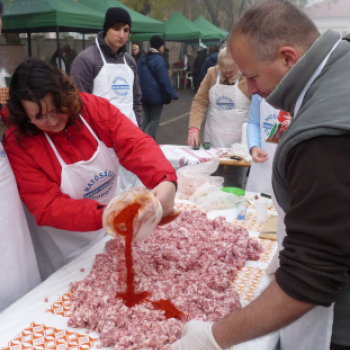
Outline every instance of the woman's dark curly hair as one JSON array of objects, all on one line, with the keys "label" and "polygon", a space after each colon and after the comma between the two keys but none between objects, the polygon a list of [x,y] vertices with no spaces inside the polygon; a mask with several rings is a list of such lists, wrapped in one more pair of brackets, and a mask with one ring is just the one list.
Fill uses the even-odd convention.
[{"label": "woman's dark curly hair", "polygon": [[30,122],[22,105],[21,101],[25,100],[33,102],[37,104],[39,108],[39,115],[42,111],[40,101],[48,94],[52,94],[53,102],[58,113],[69,114],[68,125],[76,125],[79,129],[81,126],[81,120],[79,116],[81,112],[82,104],[78,89],[74,86],[69,77],[60,69],[44,61],[34,58],[29,58],[17,67],[11,79],[8,104],[9,116],[8,125],[15,125],[18,129],[16,138],[19,145],[22,135],[34,136],[42,132],[34,124]]}]

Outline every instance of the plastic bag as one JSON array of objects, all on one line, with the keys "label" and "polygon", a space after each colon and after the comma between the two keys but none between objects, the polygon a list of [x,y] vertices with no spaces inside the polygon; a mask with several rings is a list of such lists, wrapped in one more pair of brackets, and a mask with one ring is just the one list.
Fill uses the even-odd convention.
[{"label": "plastic bag", "polygon": [[145,239],[155,228],[162,218],[162,208],[158,199],[150,192],[144,188],[138,187],[127,190],[112,199],[104,210],[103,215],[103,226],[107,232],[109,234],[113,237],[118,237],[124,239],[125,237],[117,233],[114,227],[114,220],[122,210],[134,203],[139,203],[141,207],[134,219],[133,224],[133,241],[136,242]]},{"label": "plastic bag", "polygon": [[231,193],[227,193],[222,191],[215,186],[208,184],[210,183],[206,183],[201,185],[189,199],[194,202],[198,207],[200,209],[207,212],[212,210],[216,210],[229,209],[235,207],[235,206],[245,201],[239,196],[237,196]]},{"label": "plastic bag", "polygon": [[5,87],[7,86],[6,79],[4,78],[8,77],[12,77],[11,76],[8,72],[6,68],[2,67],[0,67],[0,87]]},{"label": "plastic bag", "polygon": [[214,185],[211,185],[208,181],[197,188],[195,192],[193,193],[189,199],[190,201],[195,203],[201,199],[202,198],[206,196],[211,192],[219,190],[218,189],[218,187]]},{"label": "plastic bag", "polygon": [[231,155],[243,158],[245,161],[250,162],[252,161],[252,158],[249,152],[248,147],[246,144],[239,143],[235,143],[231,145]]},{"label": "plastic bag", "polygon": [[212,185],[214,185],[221,188],[224,182],[224,178],[219,176],[209,176],[216,171],[220,163],[219,159],[213,159],[207,162],[194,165],[191,165],[180,168],[177,172],[178,180],[178,192],[185,195],[190,196],[203,184],[207,182]]}]

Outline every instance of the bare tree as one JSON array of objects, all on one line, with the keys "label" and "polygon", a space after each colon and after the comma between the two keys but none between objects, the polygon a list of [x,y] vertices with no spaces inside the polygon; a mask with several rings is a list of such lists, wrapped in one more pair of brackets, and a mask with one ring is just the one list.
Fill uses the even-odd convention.
[{"label": "bare tree", "polygon": [[5,39],[7,44],[10,45],[21,45],[20,38],[18,33],[4,33]]}]

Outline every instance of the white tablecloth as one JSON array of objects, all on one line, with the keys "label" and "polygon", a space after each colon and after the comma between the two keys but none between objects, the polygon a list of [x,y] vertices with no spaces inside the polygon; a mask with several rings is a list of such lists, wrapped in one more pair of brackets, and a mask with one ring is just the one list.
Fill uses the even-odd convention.
[{"label": "white tablecloth", "polygon": [[199,150],[193,150],[191,146],[169,145],[162,145],[160,146],[165,156],[170,162],[175,169],[179,168],[186,165],[192,165],[202,163],[214,158],[220,158],[225,153],[230,153],[230,148],[210,148],[209,150],[205,150],[202,146]]},{"label": "white tablecloth", "polygon": [[[92,339],[98,339],[99,335],[95,332],[86,333],[86,329],[67,327],[68,318],[61,315],[64,311],[65,299],[64,295],[69,292],[69,283],[83,279],[91,270],[96,254],[103,252],[106,241],[112,238],[106,236],[90,249],[67,265],[63,267],[30,292],[0,313],[0,348],[5,348],[9,350],[20,350],[26,348],[33,350],[44,349],[63,350],[68,349],[75,350],[92,348],[97,350],[98,341],[93,344]],[[277,333],[269,335],[234,347],[234,350],[274,350],[277,340]],[[209,219],[223,214],[231,223],[236,217],[235,208],[226,210],[214,211],[208,214]],[[263,261],[248,261],[243,269],[247,269],[248,273],[256,268],[263,270],[267,267],[268,260]],[[271,281],[270,277],[263,273],[258,287],[253,294],[255,299],[268,285]],[[36,329],[39,335],[45,331],[42,325],[48,327],[52,335],[49,342],[47,337],[33,337],[32,333]],[[270,242],[270,251],[268,259],[272,256],[277,247],[273,241],[265,240]],[[19,333],[24,334],[20,340],[10,343]],[[250,235],[258,238],[258,232],[250,230]],[[56,308],[55,314],[45,310],[52,309],[54,304]],[[242,300],[242,307],[251,301]],[[69,345],[68,338],[74,338]]]}]

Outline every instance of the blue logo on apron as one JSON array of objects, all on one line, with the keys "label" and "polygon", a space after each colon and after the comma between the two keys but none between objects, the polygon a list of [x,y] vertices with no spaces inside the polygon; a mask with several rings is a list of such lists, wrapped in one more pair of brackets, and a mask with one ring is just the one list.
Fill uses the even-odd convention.
[{"label": "blue logo on apron", "polygon": [[276,121],[277,116],[275,115],[277,114],[270,114],[264,119],[263,124],[263,129],[266,136],[269,136],[270,133],[272,128]]},{"label": "blue logo on apron", "polygon": [[[99,174],[95,174],[93,178],[91,179],[83,191],[88,192],[83,195],[84,200],[85,199],[90,199],[97,200],[101,199],[110,192],[111,189],[113,184],[116,179],[116,175],[114,172],[105,170],[105,172]],[[99,182],[101,181],[100,180],[104,179],[104,181]],[[93,186],[95,185],[99,186],[97,187]],[[92,187],[96,187],[93,190]]]},{"label": "blue logo on apron", "polygon": [[2,158],[6,158],[6,154],[4,150],[3,150],[1,151],[0,152],[0,157]]},{"label": "blue logo on apron", "polygon": [[113,80],[111,88],[117,96],[122,96],[122,97],[126,96],[129,92],[130,88],[130,86],[127,82],[125,78],[121,77],[117,77]]},{"label": "blue logo on apron", "polygon": [[235,104],[234,105],[233,99],[227,96],[221,96],[221,97],[217,99],[216,104],[220,110],[221,109],[223,111],[228,111],[233,109]]}]

